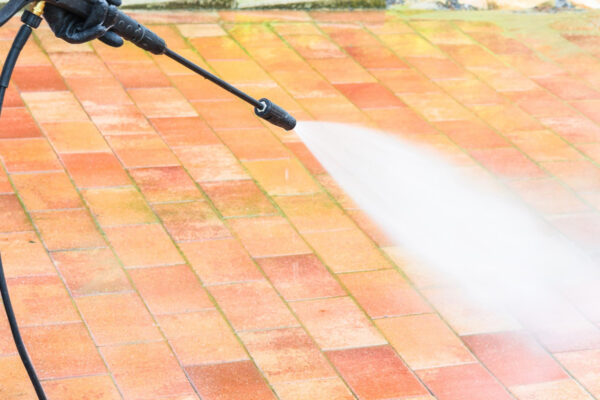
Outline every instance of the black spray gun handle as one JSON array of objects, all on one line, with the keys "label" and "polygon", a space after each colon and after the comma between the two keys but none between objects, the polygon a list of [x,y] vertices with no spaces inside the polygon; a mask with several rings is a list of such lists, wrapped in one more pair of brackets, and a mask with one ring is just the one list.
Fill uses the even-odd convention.
[{"label": "black spray gun handle", "polygon": [[[106,22],[112,25],[112,30],[124,39],[133,43],[145,50],[158,55],[165,54],[167,47],[165,41],[149,29],[115,7],[111,5],[106,16]],[[90,14],[92,6],[84,0],[46,0],[46,3],[51,4],[64,9],[78,16],[84,17]]]}]

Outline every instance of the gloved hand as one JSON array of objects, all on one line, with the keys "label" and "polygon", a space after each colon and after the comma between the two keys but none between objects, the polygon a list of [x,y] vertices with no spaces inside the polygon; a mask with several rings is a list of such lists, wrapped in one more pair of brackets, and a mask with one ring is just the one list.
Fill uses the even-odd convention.
[{"label": "gloved hand", "polygon": [[[115,8],[121,5],[121,0],[85,0],[92,4],[91,13],[85,18],[80,17],[60,8],[47,3],[44,10],[44,16],[54,34],[58,37],[70,43],[78,44],[93,40],[98,39],[110,46],[117,47],[123,45],[123,39],[115,33],[109,30],[112,26],[110,21],[106,21],[106,17],[110,7]],[[112,15],[115,15],[116,10],[112,10]]]}]

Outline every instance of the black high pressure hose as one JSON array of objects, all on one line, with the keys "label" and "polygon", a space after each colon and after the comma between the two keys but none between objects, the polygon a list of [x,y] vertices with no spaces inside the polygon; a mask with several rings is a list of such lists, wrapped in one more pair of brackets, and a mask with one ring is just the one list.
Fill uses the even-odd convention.
[{"label": "black high pressure hose", "polygon": [[[0,293],[11,331],[17,350],[39,400],[47,400],[46,396],[27,351],[19,330],[16,318],[9,295],[8,287],[2,263],[0,256]],[[24,11],[21,19],[23,23],[16,36],[9,51],[0,76],[0,113],[1,113],[5,92],[9,84],[10,79],[19,55],[21,51],[30,37],[33,28],[37,28],[41,22],[40,17],[28,11]]]}]

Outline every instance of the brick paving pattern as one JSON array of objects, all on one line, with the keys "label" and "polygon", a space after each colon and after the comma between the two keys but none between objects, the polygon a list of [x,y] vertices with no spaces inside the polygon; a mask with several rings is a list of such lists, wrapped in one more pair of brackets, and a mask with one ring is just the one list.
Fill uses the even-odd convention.
[{"label": "brick paving pattern", "polygon": [[[50,399],[279,400],[401,399],[406,400],[573,400],[600,398],[600,312],[588,302],[596,293],[578,292],[573,301],[579,310],[581,333],[565,343],[552,336],[535,336],[514,319],[488,316],[450,287],[441,287],[391,243],[336,185],[295,135],[263,124],[245,104],[164,57],[153,57],[130,45],[115,50],[98,42],[76,46],[59,41],[44,25],[21,55],[0,121],[0,247],[22,333]],[[228,12],[137,13],[176,50],[256,96],[268,96],[301,120],[339,121],[377,127],[436,148],[454,162],[510,188],[560,230],[597,253],[600,242],[600,19],[595,13],[544,15],[479,14],[479,21],[466,14],[404,15],[381,12]],[[2,316],[0,320],[0,399],[35,398]],[[0,30],[3,58],[18,27],[16,20]]]}]

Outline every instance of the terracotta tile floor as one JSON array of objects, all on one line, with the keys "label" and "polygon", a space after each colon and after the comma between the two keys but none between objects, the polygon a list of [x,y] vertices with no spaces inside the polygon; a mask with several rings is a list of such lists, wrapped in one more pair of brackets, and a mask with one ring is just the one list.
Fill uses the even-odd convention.
[{"label": "terracotta tile floor", "polygon": [[[489,315],[402,254],[334,183],[295,135],[261,123],[249,107],[166,58],[151,56],[129,44],[116,50],[97,42],[75,46],[56,40],[44,25],[22,52],[0,121],[0,246],[18,319],[36,368],[51,399],[363,400],[572,400],[600,398],[600,312],[589,304],[593,290],[573,294],[582,334],[565,343],[560,333],[540,335],[522,327],[527,324],[506,315]],[[489,173],[564,233],[598,255],[600,230],[600,42],[598,13],[538,15],[353,12],[229,12],[136,12],[179,52],[236,83],[255,96],[268,96],[301,119],[346,121],[379,128],[435,147],[479,177]],[[0,400],[35,398],[10,337],[4,314],[0,315]],[[17,28],[16,19],[0,30],[2,59]]]}]

